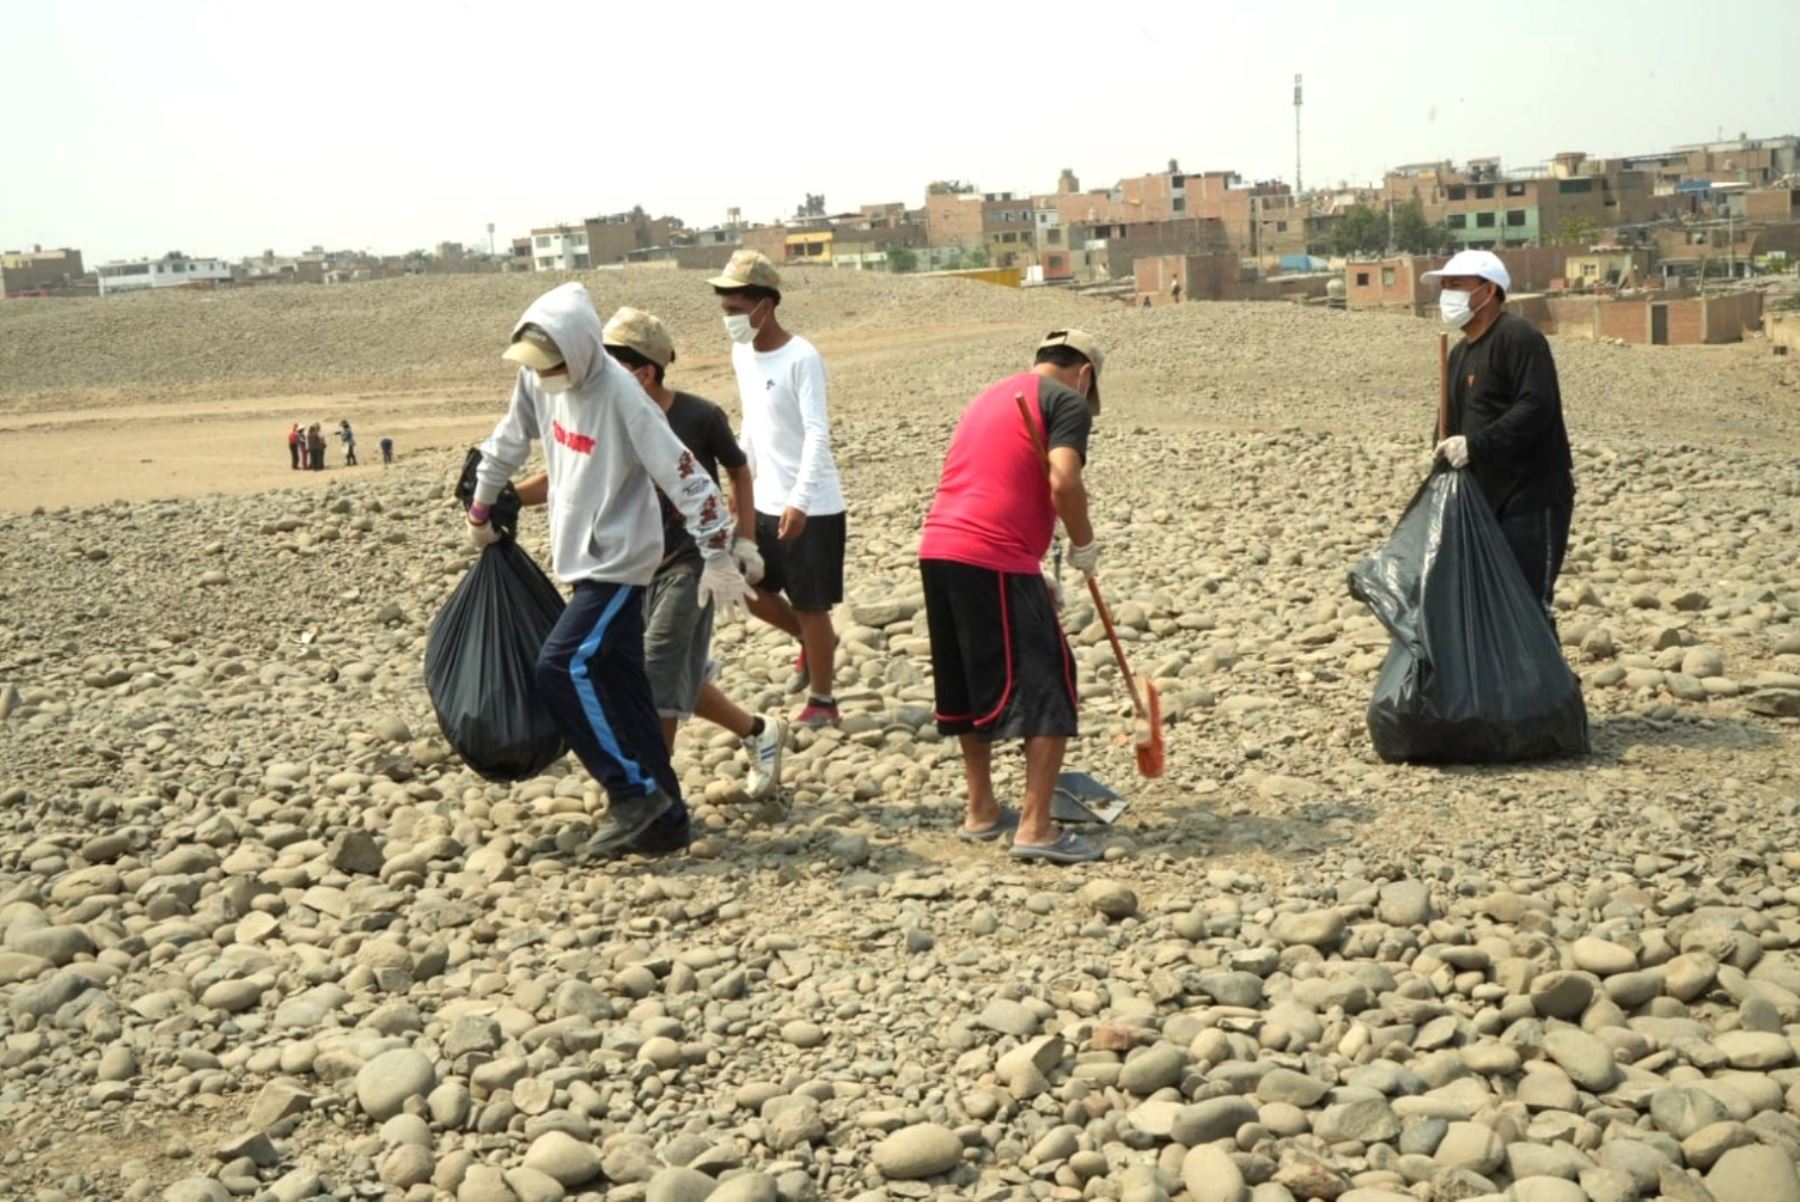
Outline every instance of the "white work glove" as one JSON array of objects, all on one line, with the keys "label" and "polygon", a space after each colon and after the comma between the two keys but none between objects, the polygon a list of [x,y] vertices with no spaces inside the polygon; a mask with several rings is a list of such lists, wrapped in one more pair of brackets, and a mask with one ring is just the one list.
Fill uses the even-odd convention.
[{"label": "white work glove", "polygon": [[723,614],[741,607],[755,595],[746,582],[745,577],[732,555],[724,554],[705,559],[698,581],[698,603],[702,609],[716,605],[716,613]]},{"label": "white work glove", "polygon": [[483,549],[500,541],[501,537],[490,522],[487,507],[473,504],[467,512],[466,518],[471,542],[478,549]]},{"label": "white work glove", "polygon": [[1435,451],[1437,457],[1445,459],[1451,467],[1460,469],[1467,466],[1469,461],[1467,437],[1458,435],[1443,440],[1437,444]]},{"label": "white work glove", "polygon": [[1096,539],[1083,546],[1071,545],[1068,552],[1068,562],[1075,568],[1090,578],[1096,575],[1101,550]]},{"label": "white work glove", "polygon": [[733,545],[732,557],[747,584],[754,585],[760,583],[765,573],[765,564],[754,541],[740,536]]}]

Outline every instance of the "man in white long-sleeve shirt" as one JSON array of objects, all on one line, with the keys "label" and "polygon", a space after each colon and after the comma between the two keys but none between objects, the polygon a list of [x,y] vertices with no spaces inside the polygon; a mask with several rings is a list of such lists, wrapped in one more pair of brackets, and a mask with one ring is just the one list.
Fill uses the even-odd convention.
[{"label": "man in white long-sleeve shirt", "polygon": [[830,610],[842,600],[846,534],[845,500],[830,444],[826,371],[821,355],[807,339],[785,331],[778,320],[781,278],[772,263],[757,251],[735,252],[722,275],[709,281],[722,303],[743,410],[741,440],[754,477],[757,543],[766,571],[750,608],[758,617],[800,638],[801,654],[796,673],[809,698],[795,722],[810,727],[836,726],[840,720],[833,685],[836,638]]},{"label": "man in white long-sleeve shirt", "polygon": [[569,282],[539,297],[516,324],[505,359],[519,365],[509,410],[482,448],[475,497],[466,517],[473,541],[484,547],[499,538],[487,510],[528,457],[533,439],[544,442],[553,571],[574,589],[570,603],[540,651],[536,685],[572,749],[609,795],[609,809],[585,850],[597,858],[676,851],[689,843],[689,822],[645,672],[643,594],[663,554],[663,532],[656,487],[680,509],[702,556],[701,604],[737,605],[750,593],[732,554],[732,517],[715,484],[669,427],[662,412],[625,368],[603,351],[601,322],[585,287]]}]

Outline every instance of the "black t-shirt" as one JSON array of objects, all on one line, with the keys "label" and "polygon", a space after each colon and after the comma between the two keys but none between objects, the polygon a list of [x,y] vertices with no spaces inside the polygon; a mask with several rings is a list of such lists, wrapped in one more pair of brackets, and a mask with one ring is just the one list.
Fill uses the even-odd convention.
[{"label": "black t-shirt", "polygon": [[1087,401],[1078,393],[1057,381],[1045,377],[1039,384],[1039,397],[1048,436],[1047,449],[1068,448],[1076,450],[1085,467],[1093,416]]},{"label": "black t-shirt", "polygon": [[1572,459],[1561,406],[1558,377],[1547,339],[1527,319],[1507,312],[1473,346],[1465,339],[1452,349],[1449,360],[1450,390],[1449,433],[1468,438],[1469,468],[1497,517],[1533,512],[1574,499]]},{"label": "black t-shirt", "polygon": [[[727,415],[716,404],[691,394],[677,391],[666,415],[672,430],[717,484],[721,465],[728,470],[746,466],[747,460],[731,431]],[[686,531],[679,511],[659,490],[658,497],[663,517],[664,555],[659,572],[698,564],[702,560],[697,546]]]}]

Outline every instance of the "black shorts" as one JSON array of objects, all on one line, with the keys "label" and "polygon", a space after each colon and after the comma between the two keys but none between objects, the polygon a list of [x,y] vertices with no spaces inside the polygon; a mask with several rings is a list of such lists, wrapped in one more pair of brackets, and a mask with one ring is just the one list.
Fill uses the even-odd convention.
[{"label": "black shorts", "polygon": [[975,733],[990,739],[1074,735],[1078,732],[1076,668],[1047,583],[1039,573],[1015,574],[943,560],[922,560],[921,565],[933,665],[937,726],[945,736]]},{"label": "black shorts", "polygon": [[809,516],[801,536],[785,542],[778,537],[780,518],[760,512],[755,515],[756,543],[766,569],[759,587],[773,593],[784,593],[795,610],[802,612],[823,612],[842,602],[847,523],[845,513]]}]

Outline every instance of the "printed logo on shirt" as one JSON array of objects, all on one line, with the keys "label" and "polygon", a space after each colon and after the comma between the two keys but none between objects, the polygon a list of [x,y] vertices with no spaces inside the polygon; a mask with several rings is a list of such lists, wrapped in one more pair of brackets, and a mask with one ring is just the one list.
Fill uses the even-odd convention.
[{"label": "printed logo on shirt", "polygon": [[585,455],[591,454],[596,444],[594,438],[568,430],[558,421],[553,421],[553,435],[556,442],[577,453]]},{"label": "printed logo on shirt", "polygon": [[716,494],[707,499],[702,506],[701,519],[703,524],[710,524],[718,519],[718,499]]},{"label": "printed logo on shirt", "polygon": [[775,385],[775,381],[772,379],[768,379],[765,384],[766,390],[772,390]]},{"label": "printed logo on shirt", "polygon": [[677,463],[678,478],[686,479],[694,474],[695,468],[695,461],[690,451],[683,451]]}]

